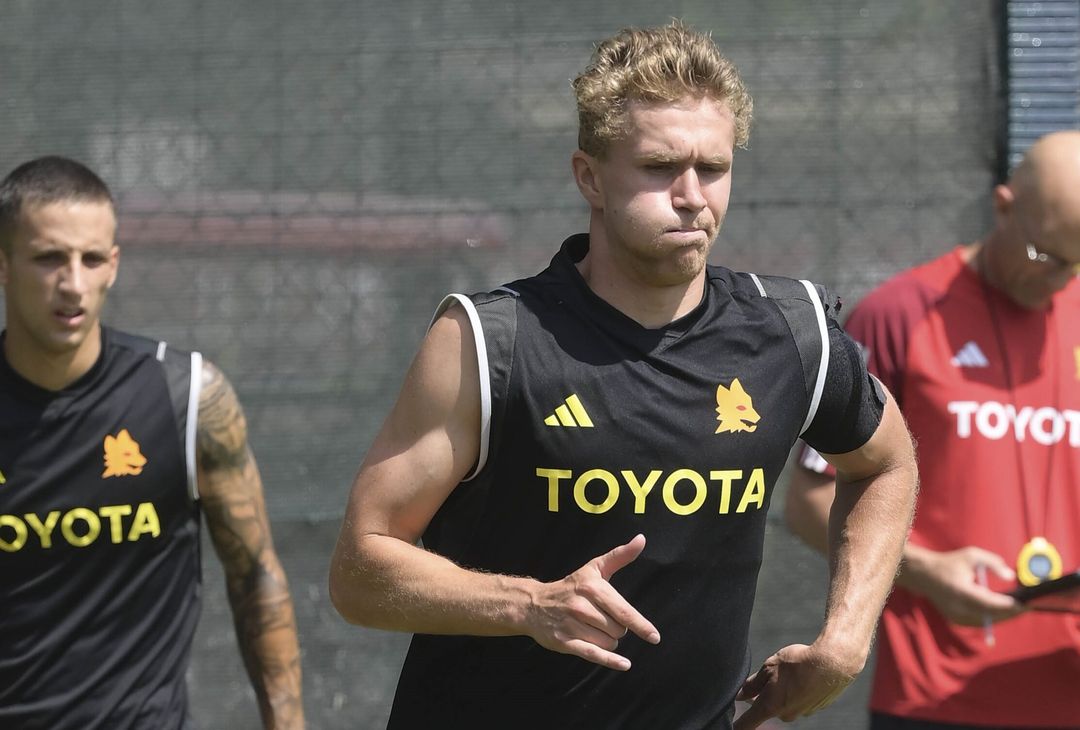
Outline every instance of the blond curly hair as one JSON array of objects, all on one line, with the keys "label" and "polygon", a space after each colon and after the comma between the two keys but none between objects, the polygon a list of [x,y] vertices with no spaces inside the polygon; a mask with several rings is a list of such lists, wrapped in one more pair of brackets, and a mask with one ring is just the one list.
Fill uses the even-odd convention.
[{"label": "blond curly hair", "polygon": [[748,141],[753,102],[734,65],[722,55],[710,37],[675,21],[671,25],[652,28],[626,28],[599,44],[588,67],[571,82],[576,96],[579,121],[579,148],[588,154],[601,158],[610,143],[627,134],[628,102],[669,103],[688,97],[701,98],[708,97],[727,104],[734,117],[736,146],[745,147]]}]

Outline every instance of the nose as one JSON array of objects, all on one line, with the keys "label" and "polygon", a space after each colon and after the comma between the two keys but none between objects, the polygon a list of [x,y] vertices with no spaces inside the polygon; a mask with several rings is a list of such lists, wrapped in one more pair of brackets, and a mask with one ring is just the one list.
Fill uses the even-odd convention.
[{"label": "nose", "polygon": [[73,257],[63,269],[59,281],[59,287],[61,292],[79,295],[85,293],[87,280],[86,269],[79,257]]},{"label": "nose", "polygon": [[691,167],[686,170],[675,179],[672,188],[672,201],[675,208],[696,212],[701,210],[707,205],[696,170]]}]

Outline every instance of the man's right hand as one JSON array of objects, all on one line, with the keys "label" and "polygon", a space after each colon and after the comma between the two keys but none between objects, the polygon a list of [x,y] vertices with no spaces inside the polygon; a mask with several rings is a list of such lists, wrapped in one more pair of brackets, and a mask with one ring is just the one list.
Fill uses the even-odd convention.
[{"label": "man's right hand", "polygon": [[660,635],[656,628],[612,587],[609,580],[614,573],[633,562],[645,548],[645,537],[639,534],[627,543],[591,560],[575,572],[560,580],[541,584],[533,594],[531,605],[525,620],[528,634],[543,647],[557,652],[575,655],[608,668],[623,671],[630,669],[631,661],[615,652],[620,639],[629,632],[652,644],[660,643]]},{"label": "man's right hand", "polygon": [[905,557],[898,584],[915,593],[925,596],[946,618],[955,623],[968,626],[980,626],[988,616],[993,622],[1010,618],[1024,611],[1023,606],[1010,596],[992,590],[980,584],[977,577],[979,566],[1004,580],[1015,580],[1015,575],[1001,556],[978,547],[970,546],[951,551],[939,552],[909,544],[905,550]]}]

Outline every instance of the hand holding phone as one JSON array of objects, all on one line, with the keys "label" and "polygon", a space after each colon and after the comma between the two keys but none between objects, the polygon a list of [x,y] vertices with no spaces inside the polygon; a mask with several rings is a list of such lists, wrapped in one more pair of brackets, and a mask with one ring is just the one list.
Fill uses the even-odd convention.
[{"label": "hand holding phone", "polygon": [[1031,586],[1018,586],[1007,593],[1031,610],[1072,613],[1080,613],[1080,568],[1058,578],[1050,580]]}]

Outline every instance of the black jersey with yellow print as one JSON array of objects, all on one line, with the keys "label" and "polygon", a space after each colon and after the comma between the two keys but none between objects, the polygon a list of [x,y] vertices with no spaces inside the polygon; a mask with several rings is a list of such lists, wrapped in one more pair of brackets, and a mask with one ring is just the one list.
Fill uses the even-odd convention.
[{"label": "black jersey with yellow print", "polygon": [[456,487],[424,533],[424,546],[472,569],[555,581],[641,532],[648,540],[642,556],[612,577],[613,587],[657,626],[663,640],[656,647],[628,634],[618,648],[633,664],[625,674],[544,649],[527,637],[414,636],[398,688],[389,727],[640,728],[729,728],[735,694],[749,670],[748,627],[762,551],[766,512],[790,448],[801,434],[828,453],[842,453],[863,445],[879,422],[883,397],[871,384],[855,349],[832,320],[832,308],[811,284],[736,273],[710,265],[704,299],[691,313],[660,329],[644,329],[596,296],[574,266],[587,252],[588,238],[569,238],[547,271],[488,294],[459,299],[472,320],[481,372],[482,425],[480,462],[473,476]]},{"label": "black jersey with yellow print", "polygon": [[104,329],[101,355],[89,373],[59,392],[46,391],[21,378],[0,355],[0,728],[180,728],[187,719],[185,672],[200,605],[199,518],[195,476],[194,445],[200,365],[198,353],[179,353],[160,343]]}]

